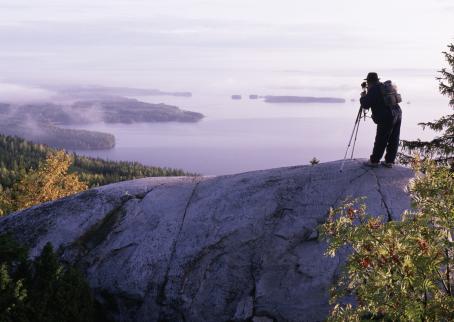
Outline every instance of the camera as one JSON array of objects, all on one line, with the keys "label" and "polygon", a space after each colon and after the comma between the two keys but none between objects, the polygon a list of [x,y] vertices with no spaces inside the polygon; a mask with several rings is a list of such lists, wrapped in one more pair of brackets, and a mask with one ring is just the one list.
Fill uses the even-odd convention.
[{"label": "camera", "polygon": [[364,97],[367,93],[367,82],[362,82],[361,85],[362,88],[361,97]]}]

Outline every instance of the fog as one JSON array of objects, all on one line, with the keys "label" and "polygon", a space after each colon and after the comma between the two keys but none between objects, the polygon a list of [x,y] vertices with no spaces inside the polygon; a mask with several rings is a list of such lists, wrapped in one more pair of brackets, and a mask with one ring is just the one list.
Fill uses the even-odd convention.
[{"label": "fog", "polygon": [[2,102],[13,102],[17,103],[38,102],[47,101],[51,100],[55,93],[51,91],[41,88],[30,86],[11,83],[0,83],[0,97]]}]

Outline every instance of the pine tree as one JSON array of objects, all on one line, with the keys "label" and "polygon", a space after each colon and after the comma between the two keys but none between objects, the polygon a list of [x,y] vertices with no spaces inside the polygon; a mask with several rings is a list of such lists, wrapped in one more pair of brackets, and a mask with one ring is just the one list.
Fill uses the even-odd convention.
[{"label": "pine tree", "polygon": [[6,189],[2,187],[0,187],[0,216],[6,215],[10,212],[14,211],[14,208],[10,189]]},{"label": "pine tree", "polygon": [[[425,128],[427,127],[442,134],[429,141],[423,141],[419,140],[413,141],[402,141],[402,146],[405,151],[411,154],[417,153],[423,158],[429,158],[434,160],[438,163],[449,163],[454,168],[454,114],[450,114],[439,119],[433,122],[422,123],[418,124]],[[454,44],[450,44],[447,51],[443,52],[443,54],[449,66],[448,68],[444,68],[440,71],[440,75],[437,79],[439,82],[439,90],[441,94],[447,96],[449,99],[449,105],[454,108]],[[402,161],[407,161],[410,159],[408,155],[402,155]]]},{"label": "pine tree", "polygon": [[[95,307],[94,299],[88,284],[80,271],[73,267],[63,265],[49,243],[45,245],[40,255],[34,260],[27,259],[28,250],[14,241],[10,236],[0,235],[0,322],[62,322],[89,322],[94,321]],[[99,320],[105,321],[101,315]]]},{"label": "pine tree", "polygon": [[0,235],[0,321],[4,322],[23,321],[28,321],[24,318],[25,310],[25,302],[27,295],[27,291],[24,283],[25,277],[23,273],[26,268],[25,264],[27,257],[27,252],[25,248],[19,245],[7,235]]}]

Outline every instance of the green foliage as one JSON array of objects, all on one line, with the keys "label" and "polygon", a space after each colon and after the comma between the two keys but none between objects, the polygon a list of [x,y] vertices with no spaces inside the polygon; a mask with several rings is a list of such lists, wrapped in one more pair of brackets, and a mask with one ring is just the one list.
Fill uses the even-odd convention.
[{"label": "green foliage", "polygon": [[[0,321],[10,322],[11,321],[27,321],[23,319],[24,306],[24,301],[27,295],[26,289],[24,285],[24,272],[27,268],[25,263],[27,254],[26,249],[20,246],[7,236],[2,234],[0,237]],[[13,272],[13,267],[15,268]]]},{"label": "green foliage", "polygon": [[[91,187],[127,180],[145,177],[168,176],[179,176],[192,175],[181,170],[168,168],[145,166],[136,162],[123,162],[107,161],[97,158],[92,158],[71,154],[73,161],[70,168],[70,173],[78,173],[81,179]],[[58,150],[39,144],[35,144],[16,137],[0,135],[0,185],[4,188],[10,188],[13,184],[19,180],[22,175],[32,169],[37,169],[39,163],[45,160],[48,155],[53,154]]]},{"label": "green foliage", "polygon": [[69,174],[68,170],[72,162],[71,156],[62,151],[58,151],[47,157],[45,161],[41,162],[36,170],[32,170],[22,177],[18,183],[14,185],[11,191],[11,198],[10,205],[13,211],[30,207],[41,203],[58,199],[87,189],[87,185],[80,181],[76,173]]},{"label": "green foliage", "polygon": [[[321,236],[329,242],[327,254],[333,256],[342,249],[349,249],[351,253],[347,260],[343,274],[332,290],[332,302],[335,306],[330,316],[331,321],[358,321],[370,319],[407,321],[445,321],[454,319],[454,244],[452,235],[454,224],[454,173],[447,167],[437,166],[432,162],[427,161],[417,165],[415,170],[425,172],[411,183],[410,189],[415,211],[404,213],[401,222],[388,222],[381,218],[368,215],[363,200],[348,200],[338,209],[331,210],[327,221],[321,228]],[[358,302],[356,306],[340,304],[345,296],[353,293]]]},{"label": "green foliage", "polygon": [[40,256],[33,261],[27,261],[26,256],[26,249],[20,246],[7,236],[0,236],[0,321],[43,322],[85,322],[94,321],[94,302],[88,285],[80,273],[72,267],[66,267],[60,264],[50,244],[45,246]]},{"label": "green foliage", "polygon": [[[440,163],[450,163],[454,169],[454,114],[450,114],[439,119],[433,122],[419,123],[423,128],[427,127],[441,134],[430,141],[423,141],[419,140],[413,141],[402,140],[402,146],[405,151],[412,154],[419,153],[422,157],[432,159]],[[437,78],[439,82],[439,90],[441,94],[447,96],[449,100],[449,105],[454,108],[454,44],[448,45],[448,51],[444,52],[443,53],[450,68],[443,68],[440,72],[441,77]],[[401,162],[409,162],[411,157],[403,154],[400,156]]]},{"label": "green foliage", "polygon": [[[177,169],[164,168],[144,166],[136,162],[117,162],[80,156],[73,154],[64,154],[60,151],[41,145],[28,142],[20,138],[0,135],[0,216],[25,207],[64,196],[71,192],[79,191],[84,189],[79,180],[91,187],[127,180],[145,177],[162,176],[184,176],[189,174]],[[48,171],[49,167],[56,171]]]},{"label": "green foliage", "polygon": [[117,161],[108,161],[97,158],[90,158],[73,154],[73,163],[70,168],[70,172],[78,173],[81,180],[87,183],[91,187],[105,185],[111,183],[147,177],[180,176],[197,175],[193,173],[184,172],[183,170],[163,167],[155,167],[143,165],[137,162]]}]

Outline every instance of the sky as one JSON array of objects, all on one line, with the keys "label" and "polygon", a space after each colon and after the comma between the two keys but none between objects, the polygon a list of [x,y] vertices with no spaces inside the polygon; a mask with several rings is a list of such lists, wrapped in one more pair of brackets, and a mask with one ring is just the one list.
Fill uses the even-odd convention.
[{"label": "sky", "polygon": [[144,74],[183,71],[212,70],[237,70],[325,71],[394,69],[411,70],[437,70],[444,64],[441,53],[454,38],[454,0],[384,0],[380,1],[350,0],[282,0],[278,1],[260,0],[74,0],[0,0],[0,79],[4,82],[20,81],[81,82],[95,82],[110,85],[132,85],[136,79],[146,81]]}]

